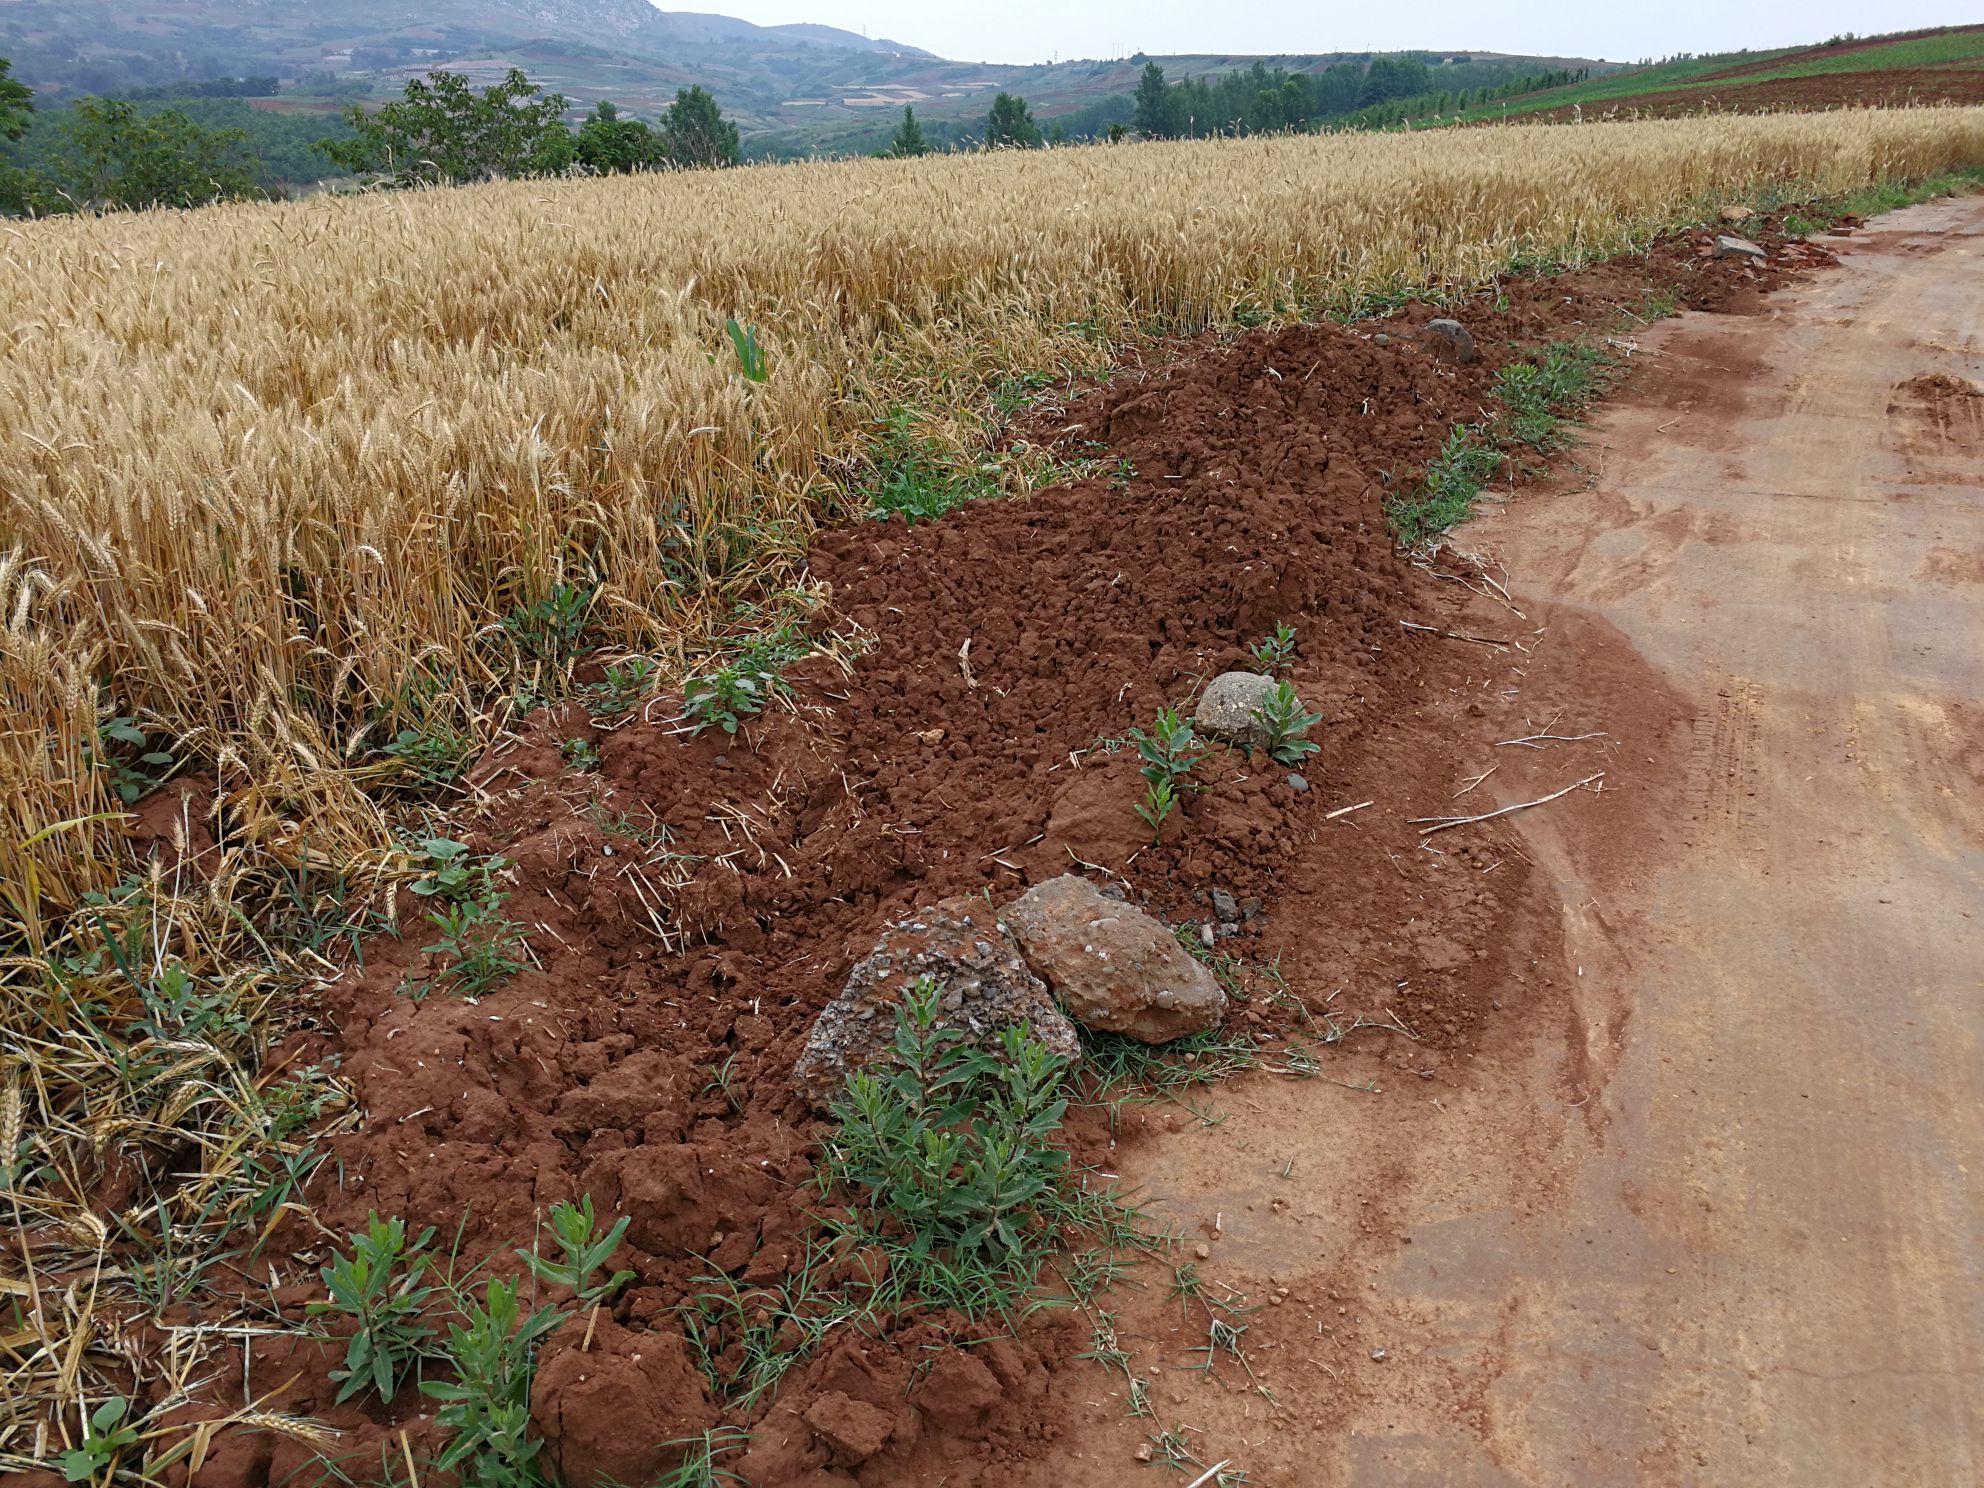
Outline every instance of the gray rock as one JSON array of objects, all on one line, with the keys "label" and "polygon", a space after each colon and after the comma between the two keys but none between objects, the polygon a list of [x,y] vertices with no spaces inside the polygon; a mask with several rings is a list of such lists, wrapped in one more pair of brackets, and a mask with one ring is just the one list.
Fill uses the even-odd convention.
[{"label": "gray rock", "polygon": [[1181,947],[1167,926],[1131,906],[1104,898],[1085,878],[1066,874],[1037,886],[1007,907],[1002,920],[1017,941],[1029,968],[1045,981],[1068,1014],[1089,1028],[1120,1033],[1148,1044],[1162,1043],[1217,1027],[1225,1015],[1226,996],[1210,972]]},{"label": "gray rock", "polygon": [[1241,917],[1239,902],[1226,890],[1216,888],[1211,891],[1212,905],[1217,919],[1224,924],[1237,923]]},{"label": "gray rock", "polygon": [[1761,246],[1746,239],[1720,234],[1715,241],[1714,257],[1718,258],[1739,257],[1758,262],[1764,261],[1768,256]]},{"label": "gray rock", "polygon": [[1276,687],[1275,679],[1250,672],[1229,672],[1216,677],[1201,696],[1193,720],[1196,731],[1207,737],[1248,748],[1266,747],[1266,730],[1255,715]]},{"label": "gray rock", "polygon": [[1310,788],[1309,783],[1304,776],[1298,773],[1291,773],[1287,778],[1288,784],[1295,790],[1299,792],[1307,792]]},{"label": "gray rock", "polygon": [[1384,333],[1377,333],[1371,337],[1372,344],[1381,347],[1390,345],[1390,337]]},{"label": "gray rock", "polygon": [[1458,361],[1469,364],[1479,357],[1472,336],[1459,321],[1448,318],[1437,318],[1428,322],[1425,328],[1425,336],[1446,342],[1452,349]]},{"label": "gray rock", "polygon": [[990,1048],[1014,1024],[1028,1024],[1035,1039],[1056,1053],[1078,1058],[1081,1049],[1076,1029],[1055,1006],[1045,985],[1029,970],[1016,945],[983,897],[961,895],[909,916],[885,930],[872,953],[853,968],[841,993],[817,1017],[794,1071],[795,1085],[819,1106],[840,1096],[849,1075],[888,1055],[904,990],[926,975],[934,979],[940,993],[939,1026],[961,1030],[976,1044]]}]

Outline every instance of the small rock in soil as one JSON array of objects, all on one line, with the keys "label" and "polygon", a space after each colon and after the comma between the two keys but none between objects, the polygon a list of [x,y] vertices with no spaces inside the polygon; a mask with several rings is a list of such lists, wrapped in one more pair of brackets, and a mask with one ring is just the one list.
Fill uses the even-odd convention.
[{"label": "small rock in soil", "polygon": [[1718,258],[1739,257],[1761,262],[1768,256],[1762,247],[1746,239],[1724,235],[1715,238],[1714,256]]},{"label": "small rock in soil", "polygon": [[1068,1013],[1089,1028],[1121,1033],[1145,1043],[1163,1043],[1219,1026],[1225,1014],[1226,996],[1209,972],[1179,945],[1167,926],[1130,906],[1107,900],[1086,879],[1064,875],[1036,887],[1007,907],[1003,920],[1019,944],[1028,966],[1045,981]]},{"label": "small rock in soil", "polygon": [[1428,322],[1424,333],[1431,338],[1436,338],[1447,343],[1453,351],[1457,360],[1463,363],[1470,363],[1476,360],[1478,355],[1472,336],[1460,322],[1449,318],[1437,318]]},{"label": "small rock in soil", "polygon": [[1237,923],[1241,917],[1240,905],[1231,893],[1223,889],[1215,888],[1211,894],[1212,906],[1219,921],[1223,924]]},{"label": "small rock in soil", "polygon": [[1721,208],[1719,215],[1721,220],[1726,223],[1739,224],[1750,220],[1755,214],[1753,210],[1747,207],[1739,205],[1732,205]]},{"label": "small rock in soil", "polygon": [[840,995],[819,1014],[794,1071],[795,1086],[818,1104],[828,1104],[842,1093],[848,1076],[887,1054],[893,1042],[898,1008],[905,990],[926,975],[934,980],[940,992],[939,1026],[964,1031],[975,1045],[993,1047],[1008,1026],[1025,1023],[1043,1046],[1072,1059],[1080,1055],[1078,1034],[1021,957],[1017,946],[983,898],[961,895],[911,915],[885,930],[872,954],[854,967]]},{"label": "small rock in soil", "polygon": [[1251,672],[1229,672],[1214,678],[1202,695],[1194,716],[1195,729],[1207,737],[1248,748],[1267,747],[1267,730],[1257,714],[1276,687],[1275,679]]},{"label": "small rock in soil", "polygon": [[1306,792],[1311,787],[1305,777],[1297,773],[1291,773],[1287,778],[1288,784],[1295,790],[1299,792]]},{"label": "small rock in soil", "polygon": [[804,1414],[805,1422],[821,1440],[829,1446],[844,1465],[858,1464],[880,1452],[894,1429],[895,1417],[875,1406],[855,1399],[840,1391],[832,1391],[817,1398]]}]

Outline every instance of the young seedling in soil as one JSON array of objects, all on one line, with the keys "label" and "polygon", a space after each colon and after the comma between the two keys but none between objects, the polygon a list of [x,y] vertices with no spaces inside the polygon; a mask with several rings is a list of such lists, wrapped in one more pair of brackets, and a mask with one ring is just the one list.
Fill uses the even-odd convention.
[{"label": "young seedling in soil", "polygon": [[537,1488],[544,1480],[533,1462],[543,1444],[532,1435],[529,1399],[536,1343],[563,1320],[564,1313],[545,1307],[525,1317],[519,1304],[515,1282],[489,1281],[481,1305],[468,1296],[459,1300],[464,1323],[450,1325],[443,1356],[455,1375],[454,1380],[421,1382],[422,1393],[442,1403],[435,1420],[456,1433],[432,1464],[441,1471],[458,1473],[462,1482],[482,1488]]},{"label": "young seedling in soil", "polygon": [[1285,623],[1279,623],[1274,632],[1249,649],[1255,671],[1265,676],[1279,676],[1294,659],[1296,648],[1296,631]]},{"label": "young seedling in soil", "polygon": [[526,968],[527,962],[521,959],[525,949],[518,924],[500,915],[501,896],[492,893],[488,898],[447,904],[430,912],[426,919],[438,931],[438,939],[420,952],[436,963],[433,983],[409,983],[406,991],[417,1003],[436,985],[465,998],[477,998]]},{"label": "young seedling in soil", "polygon": [[569,738],[561,741],[559,748],[561,756],[568,767],[578,772],[589,773],[595,772],[600,768],[601,758],[598,748],[591,741],[581,738]]},{"label": "young seedling in soil", "polygon": [[636,1274],[628,1270],[616,1271],[597,1283],[592,1279],[619,1247],[631,1220],[623,1215],[606,1235],[597,1234],[595,1206],[588,1194],[577,1203],[563,1202],[553,1205],[548,1219],[552,1236],[562,1253],[563,1260],[548,1260],[534,1250],[516,1252],[539,1280],[568,1288],[582,1307],[606,1300]]},{"label": "young seedling in soil", "polygon": [[319,1270],[330,1298],[307,1306],[311,1315],[340,1314],[352,1320],[355,1328],[346,1348],[344,1367],[329,1374],[341,1384],[335,1400],[342,1403],[370,1386],[382,1402],[391,1402],[405,1376],[416,1368],[434,1333],[421,1315],[436,1288],[420,1284],[433,1258],[423,1252],[435,1233],[431,1226],[409,1243],[403,1219],[382,1219],[373,1211],[366,1232],[349,1236],[350,1254],[334,1256],[333,1263]]},{"label": "young seedling in soil", "polygon": [[1291,683],[1284,679],[1264,700],[1253,716],[1261,723],[1269,755],[1280,764],[1294,766],[1319,749],[1317,744],[1303,736],[1309,728],[1322,721],[1320,715],[1308,712],[1301,703]]},{"label": "young seedling in soil", "polygon": [[104,1475],[115,1463],[120,1453],[137,1442],[139,1433],[134,1426],[121,1425],[129,1409],[129,1401],[120,1395],[107,1400],[90,1414],[86,1433],[80,1447],[64,1452],[59,1459],[64,1477],[70,1483],[105,1481]]},{"label": "young seedling in soil", "polygon": [[1139,772],[1148,785],[1144,799],[1135,809],[1138,816],[1153,830],[1153,844],[1161,838],[1164,823],[1176,807],[1181,790],[1191,788],[1184,783],[1207,749],[1197,739],[1190,725],[1173,708],[1159,710],[1150,733],[1132,727],[1127,736],[1143,762]]}]

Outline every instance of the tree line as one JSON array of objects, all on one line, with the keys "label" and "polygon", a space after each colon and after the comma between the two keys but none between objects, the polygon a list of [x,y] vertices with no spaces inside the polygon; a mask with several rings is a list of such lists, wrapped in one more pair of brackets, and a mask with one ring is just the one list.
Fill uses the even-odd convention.
[{"label": "tree line", "polygon": [[544,92],[515,68],[495,85],[477,90],[461,75],[438,70],[406,84],[401,97],[373,111],[356,102],[345,110],[337,136],[325,138],[325,120],[296,115],[254,115],[255,139],[240,122],[214,127],[215,109],[245,121],[246,99],[274,93],[274,78],[223,79],[150,91],[145,98],[81,98],[58,114],[37,114],[32,90],[12,77],[9,59],[0,58],[0,214],[44,216],[76,211],[196,206],[283,194],[279,181],[306,179],[309,160],[385,185],[452,184],[504,177],[722,167],[739,162],[739,133],[703,87],[685,88],[653,124],[601,101],[575,128],[567,126],[568,99]]},{"label": "tree line", "polygon": [[[1501,99],[1583,80],[1589,71],[1566,69],[1512,77],[1506,65],[1457,59],[1436,69],[1422,58],[1408,55],[1342,61],[1319,73],[1291,72],[1259,62],[1216,78],[1169,81],[1161,65],[1147,61],[1134,94],[1096,100],[1041,128],[1023,97],[1000,92],[975,135],[968,126],[924,126],[910,105],[883,154],[899,158],[947,148],[1035,148],[1049,144],[1105,139],[1171,139],[1306,131],[1321,128],[1384,128],[1412,119],[1446,115]],[[1434,79],[1455,85],[1434,91]]]}]

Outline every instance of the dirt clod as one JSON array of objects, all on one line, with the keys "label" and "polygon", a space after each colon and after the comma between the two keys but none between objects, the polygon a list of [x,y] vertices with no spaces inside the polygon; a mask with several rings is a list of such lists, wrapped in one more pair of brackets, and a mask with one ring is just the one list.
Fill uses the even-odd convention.
[{"label": "dirt clod", "polygon": [[594,1319],[581,1315],[567,1322],[546,1344],[532,1388],[532,1417],[545,1443],[544,1456],[570,1488],[592,1488],[609,1483],[646,1483],[680,1464],[680,1443],[703,1432],[717,1420],[701,1377],[689,1358],[686,1340],[670,1318],[654,1329],[628,1330],[604,1315]]},{"label": "dirt clod", "polygon": [[895,1428],[895,1419],[890,1413],[839,1391],[822,1394],[805,1412],[804,1421],[833,1452],[837,1460],[846,1465],[857,1465],[882,1450]]}]

